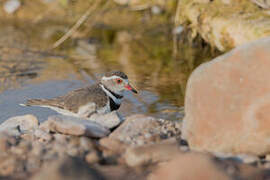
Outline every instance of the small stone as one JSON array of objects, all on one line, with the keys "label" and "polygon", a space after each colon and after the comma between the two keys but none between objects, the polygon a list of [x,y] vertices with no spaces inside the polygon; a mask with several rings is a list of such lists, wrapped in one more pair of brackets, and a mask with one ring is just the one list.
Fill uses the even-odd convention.
[{"label": "small stone", "polygon": [[144,136],[146,138],[150,138],[151,136],[151,134],[149,133],[145,133]]},{"label": "small stone", "polygon": [[11,14],[15,12],[17,10],[18,10],[21,5],[21,2],[18,0],[8,0],[4,5],[4,9],[6,13]]},{"label": "small stone", "polygon": [[57,115],[55,116],[51,116],[48,118],[50,131],[66,134],[78,136],[85,136],[97,138],[103,137],[107,136],[110,132],[109,130],[96,123],[90,121],[68,116]]},{"label": "small stone", "polygon": [[270,162],[266,162],[263,166],[265,167],[263,168],[269,169],[270,167]]},{"label": "small stone", "polygon": [[150,163],[154,163],[166,161],[172,159],[177,154],[181,153],[178,143],[173,139],[174,140],[166,141],[162,142],[158,144],[140,146],[138,147],[131,147],[127,149],[125,154],[124,155],[125,160],[127,164],[127,165],[132,167],[137,166],[146,165]]},{"label": "small stone", "polygon": [[67,150],[67,154],[71,156],[75,156],[74,157],[78,155],[79,153],[79,149],[75,147],[71,148],[68,148]]},{"label": "small stone", "polygon": [[36,156],[42,156],[45,149],[45,147],[41,144],[37,142],[33,143],[32,153],[31,151],[31,153]]},{"label": "small stone", "polygon": [[10,148],[10,152],[12,152],[12,153],[20,156],[24,154],[25,152],[23,149],[18,147],[13,146]]},{"label": "small stone", "polygon": [[27,160],[26,165],[24,165],[27,170],[27,171],[34,172],[40,169],[42,161],[41,163],[41,159],[35,157],[31,157],[31,155]]},{"label": "small stone", "polygon": [[31,141],[35,138],[34,137],[32,133],[31,134],[27,133],[28,134],[22,134],[20,137],[25,140],[30,141]]},{"label": "small stone", "polygon": [[247,163],[251,164],[250,163],[258,162],[259,160],[258,156],[251,155],[241,154],[243,155],[238,155],[236,156],[242,160],[242,162]]},{"label": "small stone", "polygon": [[120,153],[118,154],[124,153],[127,147],[125,144],[118,140],[106,137],[104,138],[102,138],[99,142],[99,143],[101,147],[111,151],[113,154],[117,154]]},{"label": "small stone", "polygon": [[88,138],[86,137],[80,137],[79,142],[80,140],[80,146],[83,150],[88,151],[95,148],[93,147],[95,146],[94,143]]},{"label": "small stone", "polygon": [[139,139],[136,141],[138,146],[140,146],[144,144],[144,141],[141,139]]},{"label": "small stone", "polygon": [[56,141],[61,144],[66,144],[69,137],[70,136],[68,136],[64,134],[59,134],[57,133],[53,135],[53,136],[55,140]]},{"label": "small stone", "polygon": [[6,176],[11,175],[15,172],[16,168],[16,165],[17,163],[15,158],[5,157],[1,157],[0,160],[0,175],[2,176]]},{"label": "small stone", "polygon": [[99,162],[100,159],[97,152],[95,151],[91,151],[93,152],[89,152],[86,156],[85,158],[88,163],[93,164]]},{"label": "small stone", "polygon": [[161,7],[155,5],[151,7],[151,10],[152,14],[157,15],[161,14],[163,10],[162,11]]},{"label": "small stone", "polygon": [[185,153],[181,154],[175,155],[171,161],[163,163],[153,172],[149,175],[147,179],[150,180],[165,180],[163,179],[172,180],[195,180],[199,179],[216,180],[229,180],[231,179],[225,172],[221,170],[216,161],[214,161],[214,158],[210,156],[204,154],[192,153]]},{"label": "small stone", "polygon": [[0,152],[4,153],[5,152],[10,148],[10,146],[14,145],[16,143],[16,139],[12,136],[9,136],[11,135],[5,133],[1,133],[0,136]]},{"label": "small stone", "polygon": [[45,131],[41,129],[36,129],[34,132],[35,137],[36,137],[45,141],[50,141],[52,139],[52,135],[51,135]]},{"label": "small stone", "polygon": [[66,180],[81,179],[85,180],[89,179],[89,180],[93,179],[104,180],[106,179],[97,171],[89,166],[89,164],[82,159],[77,157],[67,157],[65,156],[60,159],[57,159],[50,162],[52,163],[46,163],[43,167],[40,172],[35,174],[31,179],[32,180],[45,180],[50,179],[57,180],[61,180],[65,179]]},{"label": "small stone", "polygon": [[265,159],[266,161],[270,161],[270,154],[266,154],[268,155],[265,155]]},{"label": "small stone", "polygon": [[41,123],[39,127],[40,129],[48,133],[50,132],[50,126],[49,128],[50,124],[49,121],[45,121]]},{"label": "small stone", "polygon": [[25,131],[29,131],[34,129],[38,127],[38,122],[37,118],[33,115],[29,115],[31,114],[28,115],[12,117],[3,122],[0,126],[0,131],[3,131],[11,133],[15,135],[17,135],[21,133],[24,133]]}]

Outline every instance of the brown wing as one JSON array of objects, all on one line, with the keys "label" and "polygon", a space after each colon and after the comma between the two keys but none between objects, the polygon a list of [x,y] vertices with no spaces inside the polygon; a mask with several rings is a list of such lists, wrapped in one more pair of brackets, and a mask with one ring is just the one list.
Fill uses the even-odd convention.
[{"label": "brown wing", "polygon": [[91,86],[83,88],[82,88],[72,91],[65,95],[51,99],[36,99],[28,100],[26,104],[27,105],[43,105],[52,106],[64,109],[77,113],[79,109],[79,107],[85,105],[90,102],[94,102],[95,103],[97,108],[99,108],[105,106],[108,100],[108,98],[105,93],[99,86],[100,85],[93,85],[95,86]]}]

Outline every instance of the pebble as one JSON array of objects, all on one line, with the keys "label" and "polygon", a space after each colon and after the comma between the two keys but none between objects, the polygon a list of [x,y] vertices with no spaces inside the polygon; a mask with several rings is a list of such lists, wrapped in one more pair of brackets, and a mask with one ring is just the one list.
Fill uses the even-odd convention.
[{"label": "pebble", "polygon": [[37,128],[39,123],[37,119],[34,115],[28,114],[29,115],[18,116],[12,117],[3,122],[0,126],[0,131],[5,132],[7,132],[14,135],[18,135],[17,136],[28,131],[30,131],[36,128]]},{"label": "pebble", "polygon": [[50,141],[52,139],[52,135],[51,135],[45,131],[41,129],[36,129],[34,132],[35,137],[45,141]]},{"label": "pebble", "polygon": [[6,1],[3,7],[6,13],[11,14],[12,14],[16,11],[18,10],[21,5],[21,2],[18,0],[9,0],[7,1]]},{"label": "pebble", "polygon": [[154,163],[163,162],[172,159],[175,155],[180,153],[182,152],[179,148],[179,146],[175,139],[169,139],[171,140],[166,140],[161,142],[161,143],[149,145],[140,146],[136,147],[129,147],[126,151],[124,155],[124,158],[127,165],[133,167],[138,166],[147,165],[150,163]]},{"label": "pebble", "polygon": [[89,152],[86,156],[85,158],[88,163],[92,164],[97,163],[100,159],[97,152],[95,151],[91,151],[93,152]]}]

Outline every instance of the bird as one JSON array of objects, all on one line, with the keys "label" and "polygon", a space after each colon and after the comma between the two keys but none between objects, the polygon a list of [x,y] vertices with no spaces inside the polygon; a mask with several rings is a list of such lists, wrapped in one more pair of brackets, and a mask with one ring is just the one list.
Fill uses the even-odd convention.
[{"label": "bird", "polygon": [[96,84],[71,91],[66,94],[65,95],[49,99],[29,99],[26,103],[20,105],[27,106],[35,106],[46,107],[51,109],[59,113],[64,115],[77,117],[82,118],[90,118],[90,116],[96,113],[99,114],[105,114],[119,109],[124,96],[124,91],[131,91],[137,94],[137,90],[129,83],[128,76],[124,73],[120,71],[112,71],[106,73]]}]

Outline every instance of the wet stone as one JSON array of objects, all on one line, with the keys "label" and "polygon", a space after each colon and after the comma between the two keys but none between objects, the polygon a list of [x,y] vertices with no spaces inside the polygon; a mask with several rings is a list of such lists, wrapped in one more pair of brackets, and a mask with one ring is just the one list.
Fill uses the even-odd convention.
[{"label": "wet stone", "polygon": [[109,130],[105,128],[100,125],[90,121],[72,117],[66,116],[58,115],[56,116],[51,116],[48,118],[49,126],[50,131],[55,132],[71,135],[80,136],[84,136],[96,138],[100,138],[108,135],[110,132]]},{"label": "wet stone", "polygon": [[116,139],[127,144],[133,145],[135,146],[147,144],[152,144],[160,141],[166,139],[174,137],[175,138],[180,138],[181,131],[180,130],[180,126],[178,122],[170,121],[161,119],[157,119],[153,117],[137,114],[138,115],[133,115],[126,118],[126,119],[114,132],[110,134],[109,138]]}]

